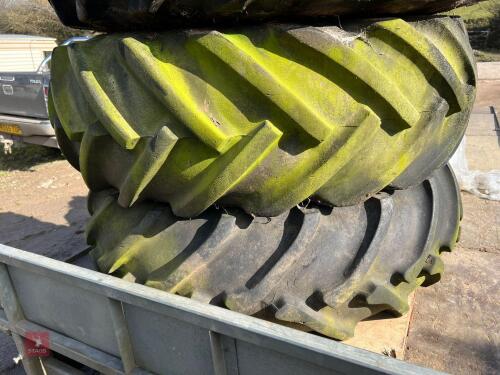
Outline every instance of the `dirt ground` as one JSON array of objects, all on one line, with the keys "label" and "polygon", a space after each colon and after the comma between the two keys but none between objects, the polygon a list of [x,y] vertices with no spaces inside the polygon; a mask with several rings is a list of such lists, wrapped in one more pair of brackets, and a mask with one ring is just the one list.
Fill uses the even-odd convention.
[{"label": "dirt ground", "polygon": [[[0,243],[37,253],[61,260],[65,260],[86,248],[83,234],[85,222],[88,216],[86,205],[87,189],[82,180],[81,175],[64,160],[52,160],[42,164],[28,167],[23,170],[13,170],[0,176]],[[55,154],[52,159],[60,159]]]},{"label": "dirt ground", "polygon": [[[454,374],[498,374],[500,367],[500,292],[500,203],[481,199],[467,193],[462,193],[464,215],[461,226],[461,238],[457,247],[452,253],[443,254],[445,272],[441,281],[430,288],[421,288],[416,291],[404,351],[404,360]],[[484,115],[491,107],[495,108],[497,116],[500,109],[500,63],[479,64],[479,79],[477,98],[467,134],[467,156],[470,169],[486,171],[500,168],[500,132],[494,130],[496,126],[492,120],[487,132],[484,128]]]},{"label": "dirt ground", "polygon": [[[499,296],[500,264],[500,203],[480,199],[467,193],[463,193],[464,213],[461,239],[458,247],[452,254],[444,254],[446,271],[441,282],[428,288],[420,288],[415,294],[412,314],[409,320],[402,359],[424,366],[455,374],[496,374],[500,366],[500,331],[498,323],[500,316]],[[55,152],[29,147],[10,157],[0,156],[0,243],[59,259],[65,260],[86,249],[84,234],[85,223],[88,217],[86,206],[87,189],[78,173]],[[483,107],[493,105],[500,109],[500,80],[480,80],[478,99],[475,106]],[[8,336],[0,334],[0,373],[10,374],[23,372],[12,360],[17,354],[13,344]]]},{"label": "dirt ground", "polygon": [[460,242],[453,252],[443,254],[445,272],[440,282],[428,288],[421,288],[416,291],[412,314],[409,324],[404,359],[417,364],[453,374],[498,374],[500,366],[500,302],[499,298],[500,264],[500,202],[493,202],[480,199],[467,193],[463,193],[464,215]]},{"label": "dirt ground", "polygon": [[[75,170],[56,152],[36,146],[30,146],[15,150],[11,157],[0,155],[0,243],[25,250],[34,252],[64,261],[87,248],[84,236],[84,229],[88,214],[86,207],[87,190],[79,173]],[[21,374],[25,372],[19,366],[15,366],[13,359],[18,355],[12,339],[0,332],[0,374]]]}]

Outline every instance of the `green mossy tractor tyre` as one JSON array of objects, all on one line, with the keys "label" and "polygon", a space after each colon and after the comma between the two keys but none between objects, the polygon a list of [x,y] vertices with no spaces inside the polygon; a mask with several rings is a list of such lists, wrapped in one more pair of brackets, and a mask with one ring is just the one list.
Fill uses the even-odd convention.
[{"label": "green mossy tractor tyre", "polygon": [[92,216],[87,228],[87,240],[93,248],[91,253],[100,271],[134,279],[137,282],[204,302],[220,305],[245,314],[274,315],[278,320],[302,324],[313,330],[337,339],[345,339],[353,336],[356,323],[386,309],[402,315],[408,310],[407,296],[420,285],[429,285],[439,280],[444,268],[440,253],[451,250],[457,241],[461,216],[460,195],[452,171],[446,166],[417,187],[380,194],[360,205],[330,208],[322,206],[296,207],[284,214],[274,218],[253,217],[240,210],[209,209],[199,217],[191,220],[176,218],[168,205],[151,202],[140,203],[131,208],[123,208],[117,202],[117,194],[112,191],[92,193],[88,201]]},{"label": "green mossy tractor tyre", "polygon": [[104,31],[160,30],[171,28],[219,24],[234,24],[244,22],[261,22],[265,20],[316,20],[320,17],[333,17],[336,22],[339,16],[370,17],[409,14],[432,14],[475,3],[481,0],[314,0],[178,0],[174,1],[156,0],[49,0],[62,22],[68,26]]},{"label": "green mossy tractor tyre", "polygon": [[95,192],[111,188],[119,190],[118,204],[128,208],[141,199],[169,203],[179,217],[196,217],[210,206],[237,207],[257,216],[277,216],[307,199],[327,205],[343,206],[361,203],[386,187],[405,188],[419,184],[447,162],[462,139],[475,96],[476,74],[473,54],[462,22],[459,18],[437,17],[408,22],[397,18],[363,24],[344,23],[343,27],[311,27],[274,24],[230,30],[193,30],[143,34],[114,34],[98,36],[88,41],[56,48],[53,54],[52,82],[49,110],[63,152],[80,170],[89,188]]}]

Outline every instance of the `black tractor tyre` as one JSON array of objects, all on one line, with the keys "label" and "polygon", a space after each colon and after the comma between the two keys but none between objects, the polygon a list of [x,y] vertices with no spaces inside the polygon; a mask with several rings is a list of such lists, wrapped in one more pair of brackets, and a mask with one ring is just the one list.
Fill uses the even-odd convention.
[{"label": "black tractor tyre", "polygon": [[117,202],[117,196],[111,191],[92,193],[89,199],[89,206],[92,216],[87,228],[88,244],[93,246],[92,255],[101,271],[133,279],[137,282],[204,302],[219,305],[249,315],[272,312],[277,320],[300,324],[328,336],[341,340],[353,336],[356,323],[386,309],[400,315],[408,311],[408,295],[420,285],[429,285],[439,280],[443,270],[442,251],[451,251],[457,240],[461,215],[460,195],[453,173],[449,167],[444,167],[423,183],[411,189],[382,193],[360,205],[333,209],[314,205],[297,207],[275,218],[252,217],[242,211],[211,208],[197,218],[190,220],[176,218],[167,204],[141,203],[131,208],[122,208]]},{"label": "black tractor tyre", "polygon": [[416,1],[402,0],[291,0],[287,1],[277,0],[179,0],[175,1],[155,0],[49,0],[63,23],[71,27],[107,31],[162,30],[172,28],[202,26],[217,24],[231,24],[277,20],[299,20],[309,22],[324,18],[337,22],[340,16],[363,17],[434,14],[461,6],[477,3],[482,0],[420,0]]},{"label": "black tractor tyre", "polygon": [[[54,129],[58,144],[61,151],[63,155],[66,159],[75,169],[79,170],[79,150],[80,146],[79,142],[73,141],[70,140],[65,133],[60,121],[55,114],[55,110],[53,107],[53,101],[49,99],[48,104],[49,110],[48,110],[51,123]],[[50,89],[49,91],[49,97],[51,97]]]},{"label": "black tractor tyre", "polygon": [[53,54],[51,93],[49,109],[56,127],[63,151],[76,165],[75,144],[79,144],[79,167],[89,188],[95,192],[111,188],[119,190],[119,203],[126,208],[142,200],[153,200],[170,204],[174,213],[181,217],[195,217],[214,204],[226,207],[238,207],[255,216],[278,216],[308,198],[325,205],[343,206],[361,203],[386,187],[405,188],[419,184],[449,160],[465,132],[476,91],[476,75],[474,58],[463,23],[458,18],[432,17],[409,22],[399,19],[360,23],[345,23],[344,28],[283,25],[276,24],[220,31],[212,30],[173,31],[154,34],[119,34],[103,35],[85,42],[56,48]]}]

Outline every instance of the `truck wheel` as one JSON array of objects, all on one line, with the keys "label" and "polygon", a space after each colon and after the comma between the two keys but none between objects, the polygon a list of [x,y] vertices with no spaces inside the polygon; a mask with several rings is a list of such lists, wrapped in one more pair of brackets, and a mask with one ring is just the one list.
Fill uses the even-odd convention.
[{"label": "truck wheel", "polygon": [[52,90],[54,117],[59,119],[67,138],[80,143],[80,169],[89,189],[96,191],[112,188],[119,189],[118,203],[128,208],[139,200],[149,199],[170,204],[174,213],[181,217],[195,217],[215,203],[225,207],[238,207],[256,216],[277,216],[309,198],[327,205],[344,206],[363,202],[389,185],[402,189],[418,184],[447,162],[460,142],[466,127],[475,95],[476,76],[472,53],[464,27],[460,19],[440,17],[408,22],[396,19],[366,24],[345,24],[344,28],[279,25],[241,28],[224,34],[217,31],[175,31],[156,34],[103,35],[82,43],[56,48],[53,55]]},{"label": "truck wheel", "polygon": [[313,330],[337,339],[352,337],[356,323],[386,309],[402,315],[408,310],[407,296],[420,285],[429,285],[438,281],[443,270],[442,252],[451,250],[457,240],[461,215],[460,195],[452,171],[446,167],[435,172],[432,178],[411,189],[382,193],[360,205],[333,209],[319,206],[297,207],[275,218],[252,217],[242,211],[211,208],[197,218],[189,220],[176,218],[167,204],[141,203],[131,208],[121,208],[113,191],[91,193],[89,203],[92,216],[87,233],[88,243],[93,246],[92,255],[101,271],[123,277],[134,278],[136,282],[250,315],[272,312],[278,320],[302,324]]},{"label": "truck wheel", "polygon": [[480,0],[420,0],[416,1],[400,0],[372,0],[368,1],[340,0],[258,0],[254,1],[242,0],[179,0],[175,1],[155,0],[132,1],[128,0],[85,0],[50,0],[62,22],[67,26],[104,31],[115,31],[160,30],[197,25],[230,24],[236,24],[240,22],[295,19],[299,17],[303,20],[316,20],[320,17],[332,17],[337,22],[339,16],[370,17],[408,14],[432,14],[475,3]]}]

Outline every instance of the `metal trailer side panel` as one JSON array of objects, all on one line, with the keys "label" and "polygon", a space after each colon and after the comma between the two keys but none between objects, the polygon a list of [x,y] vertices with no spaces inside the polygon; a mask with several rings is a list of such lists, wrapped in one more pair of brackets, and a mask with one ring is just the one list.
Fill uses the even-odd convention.
[{"label": "metal trailer side panel", "polygon": [[[0,310],[0,328],[8,329],[17,337],[25,336],[30,331],[49,331],[51,349],[106,374],[136,373],[241,375],[266,373],[285,374],[437,374],[437,372],[306,333],[164,292],[6,246],[0,244],[0,276],[4,281],[0,286],[0,298],[4,311]],[[25,367],[29,375],[34,374],[36,370]],[[21,341],[17,339],[18,350],[23,350]],[[16,314],[11,314],[14,304]]]}]

